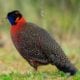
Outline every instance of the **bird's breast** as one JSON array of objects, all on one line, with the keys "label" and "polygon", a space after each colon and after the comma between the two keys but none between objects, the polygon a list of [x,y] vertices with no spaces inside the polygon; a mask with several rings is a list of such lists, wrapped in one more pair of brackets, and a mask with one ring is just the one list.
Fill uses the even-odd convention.
[{"label": "bird's breast", "polygon": [[[13,33],[12,31],[11,34],[12,40],[16,48],[20,50],[25,50],[26,48],[26,50],[35,46],[35,41],[31,34],[27,31],[27,33],[25,29],[22,29],[18,30],[14,29]],[[15,31],[15,32],[14,33],[14,31]]]}]

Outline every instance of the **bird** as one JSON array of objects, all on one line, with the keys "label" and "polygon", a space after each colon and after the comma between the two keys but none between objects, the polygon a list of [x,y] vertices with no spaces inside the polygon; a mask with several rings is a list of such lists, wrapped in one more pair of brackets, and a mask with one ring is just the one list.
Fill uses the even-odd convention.
[{"label": "bird", "polygon": [[22,13],[18,10],[14,10],[12,11],[7,13],[7,18],[9,21],[11,25],[10,34],[11,34],[11,38],[13,42],[13,43],[20,54],[36,71],[38,67],[42,65],[45,65],[50,64],[54,66],[55,65],[57,69],[65,73],[65,74],[68,73],[71,75],[75,75],[78,70],[77,69],[71,62],[64,52],[61,47],[53,37],[52,39],[52,36],[47,32],[49,31],[47,31],[36,24],[31,22],[29,22],[23,17]]}]

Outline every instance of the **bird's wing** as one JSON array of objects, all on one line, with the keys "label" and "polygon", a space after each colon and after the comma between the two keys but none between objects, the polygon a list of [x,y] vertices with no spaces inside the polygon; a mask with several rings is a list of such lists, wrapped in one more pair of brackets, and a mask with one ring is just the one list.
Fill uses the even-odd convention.
[{"label": "bird's wing", "polygon": [[59,45],[55,40],[56,39],[54,39],[50,36],[48,32],[43,29],[38,27],[37,32],[39,35],[39,39],[38,37],[39,41],[38,39],[39,45],[39,46],[41,50],[48,59],[50,62],[51,60],[53,64],[57,64],[58,65],[63,64],[60,66],[62,66],[67,63],[66,62],[70,63],[69,62],[69,61],[67,57],[62,49]]},{"label": "bird's wing", "polygon": [[[41,58],[42,56],[44,60],[46,57],[50,62],[51,60],[54,64],[58,64],[65,63],[67,61],[68,63],[68,60],[62,49],[56,41],[50,36],[48,32],[36,25],[32,23],[30,23],[26,24],[26,27],[24,27],[28,29],[25,29],[27,34],[28,34],[28,30],[32,39],[30,39],[30,42],[32,40],[31,45],[32,43],[32,47],[33,48],[35,44],[36,46],[37,47],[34,49],[38,48],[36,49],[40,51],[40,55],[36,56],[38,55],[34,56],[30,56],[36,59],[43,59]],[[31,54],[29,55],[35,55],[31,50],[34,50],[32,49],[31,49],[31,46],[30,48]],[[25,36],[26,40],[27,38],[26,37],[26,33]]]},{"label": "bird's wing", "polygon": [[65,54],[64,52],[57,42],[53,39],[51,37],[45,30],[41,30],[41,35],[39,32],[41,39],[40,37],[41,44],[40,42],[41,47],[41,51],[43,51],[43,54],[44,52],[47,57],[49,61],[52,65],[54,65],[60,70],[64,72],[68,72],[72,75],[74,75],[77,71],[76,66],[75,68],[74,63],[73,65]]}]

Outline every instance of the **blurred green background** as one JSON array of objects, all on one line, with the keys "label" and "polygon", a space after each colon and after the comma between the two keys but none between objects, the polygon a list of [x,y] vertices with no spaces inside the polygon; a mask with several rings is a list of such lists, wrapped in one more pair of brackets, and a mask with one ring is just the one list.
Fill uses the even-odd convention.
[{"label": "blurred green background", "polygon": [[[32,71],[32,67],[21,57],[15,48],[11,40],[10,35],[10,25],[7,19],[6,20],[7,13],[13,10],[19,10],[23,15],[28,22],[32,22],[35,23],[40,26],[46,30],[50,33],[53,38],[54,35],[54,37],[59,44],[60,44],[63,49],[65,53],[70,59],[73,64],[79,69],[80,67],[80,0],[0,0],[0,72],[1,76],[0,80],[34,80],[66,80],[61,77],[62,73],[59,77],[59,73],[58,75],[56,67],[49,65],[45,67],[43,66],[39,67],[38,73],[33,73],[35,72],[30,73],[28,73]],[[77,77],[75,77],[67,80],[78,80],[80,79],[79,74],[80,76],[80,74],[78,73]],[[45,79],[43,75],[45,75],[49,76]],[[23,75],[25,72],[27,77],[26,77]],[[47,75],[48,73],[47,72],[52,75]],[[51,73],[56,73],[56,75],[53,74]],[[36,78],[35,75],[40,77],[38,77]],[[51,76],[55,75],[52,78]],[[56,79],[55,76],[56,76],[58,77]],[[3,75],[6,74],[7,72],[7,75]],[[29,77],[31,78],[29,79],[28,77]],[[18,78],[20,77],[21,79]],[[17,73],[18,71],[18,75]],[[44,72],[46,73],[43,73]],[[60,79],[57,79],[58,78]]]}]

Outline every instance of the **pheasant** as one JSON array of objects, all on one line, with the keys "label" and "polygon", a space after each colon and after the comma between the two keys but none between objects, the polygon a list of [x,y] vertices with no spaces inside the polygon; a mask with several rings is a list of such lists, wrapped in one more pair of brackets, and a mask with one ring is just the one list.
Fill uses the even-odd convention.
[{"label": "pheasant", "polygon": [[37,25],[33,23],[26,21],[22,14],[17,10],[15,10],[13,11],[8,13],[7,16],[8,19],[11,24],[11,37],[14,44],[16,48],[24,59],[26,59],[31,66],[35,69],[37,70],[38,66],[45,65],[49,64],[54,65],[60,70],[64,72],[65,73],[71,73],[69,74],[73,75],[77,72],[77,68],[73,65],[65,54],[64,52],[58,43],[50,36],[48,32]]}]

